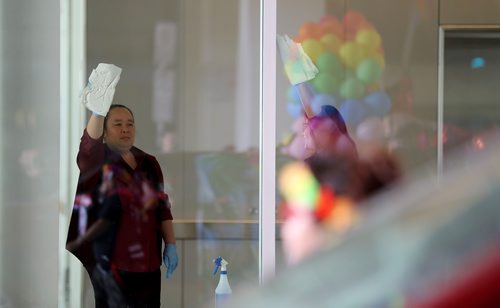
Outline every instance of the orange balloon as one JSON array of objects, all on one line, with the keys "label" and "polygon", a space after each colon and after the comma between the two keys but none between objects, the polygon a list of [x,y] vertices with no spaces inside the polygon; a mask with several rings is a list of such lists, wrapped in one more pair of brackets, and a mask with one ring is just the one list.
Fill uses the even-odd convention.
[{"label": "orange balloon", "polygon": [[345,27],[349,30],[357,30],[360,25],[366,24],[368,23],[365,17],[360,12],[352,10],[349,10],[345,15],[343,21],[344,27]]},{"label": "orange balloon", "polygon": [[320,27],[322,35],[323,36],[327,34],[333,34],[337,36],[341,36],[343,32],[343,27],[341,23],[338,19],[330,19],[326,21],[322,23],[321,23]]},{"label": "orange balloon", "polygon": [[308,38],[304,37],[303,37],[299,35],[298,35],[294,37],[293,40],[293,41],[297,43],[301,43],[306,39]]},{"label": "orange balloon", "polygon": [[320,27],[316,23],[310,22],[306,22],[300,27],[298,36],[305,39],[319,39],[321,36],[321,31]]}]

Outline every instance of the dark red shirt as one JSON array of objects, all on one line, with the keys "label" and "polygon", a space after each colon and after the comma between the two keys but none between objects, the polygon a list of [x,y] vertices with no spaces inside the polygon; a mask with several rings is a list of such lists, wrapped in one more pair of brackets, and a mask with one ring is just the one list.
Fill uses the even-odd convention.
[{"label": "dark red shirt", "polygon": [[[173,220],[168,197],[164,192],[162,171],[156,159],[152,156],[135,147],[130,149],[138,165],[134,170],[125,162],[119,153],[113,151],[103,143],[103,138],[92,139],[85,130],[81,140],[77,161],[80,171],[76,202],[79,196],[86,195],[91,196],[92,203],[88,208],[86,229],[96,220],[103,217],[98,213],[103,213],[103,205],[106,198],[115,195],[111,200],[119,200],[120,205],[111,208],[120,210],[113,215],[108,214],[103,218],[116,217],[116,229],[113,253],[111,261],[118,269],[135,272],[147,272],[157,270],[161,265],[162,260],[161,253],[162,242],[161,225],[163,220]],[[68,242],[77,237],[82,223],[80,207],[75,201],[68,236]],[[90,245],[87,245],[74,253],[82,262],[87,269],[95,263]],[[112,177],[108,178],[103,174],[103,170],[112,170]],[[105,185],[107,180],[112,181],[112,189],[107,189]]]}]

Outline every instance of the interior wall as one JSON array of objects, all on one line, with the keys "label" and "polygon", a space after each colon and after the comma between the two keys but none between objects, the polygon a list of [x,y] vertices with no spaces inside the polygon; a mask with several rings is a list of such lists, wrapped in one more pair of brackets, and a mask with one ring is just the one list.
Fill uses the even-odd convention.
[{"label": "interior wall", "polygon": [[2,113],[2,173],[1,225],[0,248],[1,253],[0,276],[0,302],[7,307],[56,307],[58,296],[58,248],[59,124],[57,120],[59,113],[59,0],[40,1],[32,0],[23,1],[13,0],[3,0],[2,5],[1,27],[2,35]]},{"label": "interior wall", "polygon": [[498,25],[500,22],[499,14],[500,10],[500,0],[476,0],[472,1],[464,0],[440,0],[440,24],[460,24],[464,25],[468,24],[472,25],[477,24],[484,24],[482,25],[494,24]]},{"label": "interior wall", "polygon": [[99,62],[115,64],[123,69],[120,81],[117,86],[114,98],[114,103],[125,104],[133,110],[137,125],[137,142],[138,146],[148,151],[157,152],[156,124],[151,121],[153,117],[153,88],[155,29],[159,22],[176,22],[178,12],[177,1],[170,1],[152,0],[145,2],[130,0],[111,0],[109,1],[87,1],[87,77]]}]

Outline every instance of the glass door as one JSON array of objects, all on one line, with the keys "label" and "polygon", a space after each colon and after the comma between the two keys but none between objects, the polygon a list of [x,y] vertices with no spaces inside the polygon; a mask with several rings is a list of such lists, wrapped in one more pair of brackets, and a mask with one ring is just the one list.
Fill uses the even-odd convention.
[{"label": "glass door", "polygon": [[[442,32],[443,38],[443,82],[442,111],[443,134],[442,138],[443,150],[442,169],[446,172],[453,169],[456,163],[469,164],[479,157],[483,151],[490,146],[488,137],[499,133],[500,117],[498,110],[500,91],[497,80],[500,76],[500,62],[498,58],[500,51],[500,28],[492,27],[464,27],[444,27]],[[467,161],[458,161],[451,159],[455,150],[464,147],[467,154]]]},{"label": "glass door", "polygon": [[[192,0],[132,1],[113,0],[101,2],[87,1],[87,74],[101,62],[113,63],[124,68],[116,90],[114,102],[129,106],[135,113],[137,131],[136,146],[155,156],[163,169],[166,190],[172,201],[174,221],[180,264],[172,279],[162,282],[162,304],[171,307],[198,307],[214,301],[214,294],[219,278],[213,275],[213,260],[219,256],[227,260],[231,287],[236,290],[242,285],[258,285],[259,274],[259,56],[260,6],[258,1],[209,0],[200,1]],[[92,292],[87,292],[87,306],[92,307]],[[87,291],[92,287],[87,283]]]}]

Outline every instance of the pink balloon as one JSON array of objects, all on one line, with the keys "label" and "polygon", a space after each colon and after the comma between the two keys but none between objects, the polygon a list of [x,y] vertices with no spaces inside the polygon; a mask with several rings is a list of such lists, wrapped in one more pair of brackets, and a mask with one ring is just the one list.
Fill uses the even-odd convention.
[{"label": "pink balloon", "polygon": [[356,130],[356,136],[359,141],[367,141],[372,142],[383,141],[385,137],[384,125],[381,119],[377,117],[369,117],[359,124]]}]

